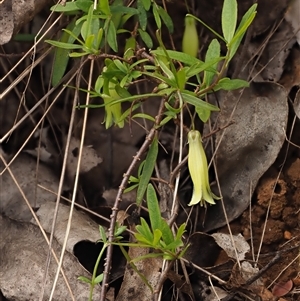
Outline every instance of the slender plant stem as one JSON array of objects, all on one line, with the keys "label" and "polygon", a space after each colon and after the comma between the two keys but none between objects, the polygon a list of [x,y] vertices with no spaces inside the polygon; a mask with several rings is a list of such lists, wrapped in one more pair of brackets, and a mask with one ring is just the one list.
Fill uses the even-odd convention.
[{"label": "slender plant stem", "polygon": [[96,262],[94,268],[92,278],[91,284],[90,291],[89,301],[92,301],[93,292],[94,288],[97,283],[95,283],[95,280],[99,264],[105,250],[108,246],[108,244],[106,243],[104,243],[102,248],[99,254]]}]

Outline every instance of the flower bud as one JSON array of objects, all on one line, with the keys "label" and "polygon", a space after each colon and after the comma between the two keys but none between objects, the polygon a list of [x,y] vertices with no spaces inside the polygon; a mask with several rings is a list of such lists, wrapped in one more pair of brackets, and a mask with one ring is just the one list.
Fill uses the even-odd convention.
[{"label": "flower bud", "polygon": [[198,52],[199,48],[199,39],[196,26],[196,22],[195,19],[190,16],[186,16],[185,19],[185,30],[183,35],[182,46],[182,51],[185,53],[190,55],[194,57],[197,57]]}]

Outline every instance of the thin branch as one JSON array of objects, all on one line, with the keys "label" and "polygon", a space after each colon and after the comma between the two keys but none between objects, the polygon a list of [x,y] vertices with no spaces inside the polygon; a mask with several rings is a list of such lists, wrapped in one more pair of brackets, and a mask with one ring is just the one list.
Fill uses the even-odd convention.
[{"label": "thin branch", "polygon": [[149,146],[157,133],[157,127],[160,123],[162,119],[165,108],[164,104],[166,100],[162,99],[160,105],[158,113],[155,119],[155,122],[149,133],[146,138],[143,144],[137,153],[134,157],[131,163],[123,177],[123,179],[119,187],[118,191],[113,208],[112,209],[112,213],[110,217],[111,219],[108,236],[108,242],[110,243],[107,249],[107,256],[105,260],[105,268],[103,273],[103,277],[101,294],[100,301],[105,301],[105,298],[108,285],[108,280],[111,267],[113,251],[113,247],[112,243],[114,239],[114,232],[117,216],[118,209],[119,205],[122,200],[122,194],[128,183],[129,178],[132,172],[139,161],[144,152],[146,152]]}]

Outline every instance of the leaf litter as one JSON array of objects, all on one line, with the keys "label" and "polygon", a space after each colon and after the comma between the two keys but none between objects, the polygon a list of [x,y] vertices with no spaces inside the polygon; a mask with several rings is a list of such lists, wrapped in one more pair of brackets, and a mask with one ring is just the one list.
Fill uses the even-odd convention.
[{"label": "leaf litter", "polygon": [[[269,289],[274,285],[273,281],[280,283],[291,280],[297,284],[297,266],[288,267],[299,251],[291,246],[299,244],[299,189],[300,185],[299,170],[299,150],[292,148],[280,180],[277,179],[278,170],[283,161],[286,137],[285,133],[292,128],[289,122],[292,114],[288,107],[288,94],[299,82],[296,75],[292,82],[281,82],[286,74],[295,74],[295,69],[286,69],[286,61],[293,60],[289,53],[294,50],[295,36],[290,35],[295,28],[295,23],[291,21],[293,30],[288,30],[290,25],[286,21],[265,44],[266,48],[258,61],[261,66],[251,65],[244,73],[248,76],[251,70],[254,81],[248,90],[217,94],[220,101],[221,112],[216,122],[216,127],[223,129],[231,119],[233,124],[215,134],[215,143],[218,147],[215,160],[217,177],[220,185],[227,217],[234,234],[241,233],[256,254],[261,247],[260,267],[266,266],[278,250],[283,258],[286,243],[291,249],[286,258],[262,275]],[[12,235],[3,237],[6,244],[1,246],[2,255],[5,250],[20,259],[19,270],[10,270],[5,268],[6,275],[0,285],[1,292],[8,298],[25,301],[32,292],[31,284],[26,288],[22,281],[31,279],[40,285],[38,280],[31,273],[19,280],[20,285],[16,287],[6,280],[13,279],[20,270],[24,276],[29,266],[37,267],[40,263],[41,269],[36,269],[34,274],[42,276],[45,257],[33,249],[40,244],[47,248],[45,242],[38,240],[39,232],[35,225],[25,224],[19,220],[28,220],[31,216],[17,188],[6,188],[15,186],[6,171],[1,177],[1,209],[6,208],[5,214],[14,213],[11,217],[19,221],[13,221],[1,216],[1,227]],[[43,223],[46,231],[49,232],[55,196],[36,186],[35,163],[31,158],[22,154],[11,167],[28,198],[35,208]],[[230,266],[226,275],[221,273],[222,267],[231,260],[220,261],[221,251],[209,234],[196,235],[190,250],[192,262],[203,253],[208,256],[198,263],[217,275],[222,275],[226,281],[238,290],[246,280],[239,278],[234,265]],[[256,53],[274,23],[280,20],[287,5],[286,1],[275,1],[271,13],[268,1],[260,1],[258,17],[254,24],[248,52],[241,65],[246,65],[249,58]],[[84,238],[94,241],[99,236],[96,227],[88,216],[75,213],[74,229],[82,230],[75,234],[75,238],[71,237],[67,258],[73,258],[71,262],[66,262],[67,266],[75,269],[70,275],[83,275],[85,271],[78,271],[79,265],[71,255],[73,246]],[[204,222],[198,223],[197,227],[206,232],[221,231],[226,232],[226,219],[220,201],[216,205],[208,208]],[[101,174],[101,164],[107,164],[96,145],[86,149],[87,168],[83,167],[83,173],[87,173],[97,166]],[[56,192],[59,179],[48,166],[40,165],[41,176],[37,177],[38,183]],[[68,164],[70,176],[74,176],[73,163],[77,162],[75,150],[80,142],[74,137]],[[159,267],[161,263],[154,260],[152,265],[141,265],[141,269],[154,277],[160,274]],[[212,7],[206,10],[209,21],[220,20],[215,17],[220,6],[213,1],[204,4]],[[121,292],[132,293],[132,276],[127,268]],[[66,207],[62,206],[58,221],[62,222],[62,234],[67,214]],[[293,104],[295,114],[299,117],[299,91],[297,91]],[[194,272],[191,278],[194,285],[201,279],[207,282],[207,277]],[[246,286],[247,293],[252,296],[259,295],[266,301],[268,293],[254,292]],[[150,298],[148,294],[143,295],[143,284],[133,290],[142,298]],[[137,143],[126,142],[132,153],[128,157],[135,153]],[[114,141],[114,148],[125,147],[121,138]],[[77,297],[89,295],[84,289],[74,291]],[[36,259],[32,262],[30,257],[24,255],[28,247]],[[198,300],[213,300],[213,294],[203,295]],[[68,300],[68,294],[64,297],[65,289],[56,291],[64,300]],[[5,260],[1,256],[1,264],[8,265],[12,257],[8,256]],[[295,134],[290,137],[295,144],[300,144],[299,138]],[[298,120],[292,129],[296,132],[300,130]],[[18,289],[23,291],[23,296],[12,294]],[[96,141],[92,134],[87,136],[87,141]],[[251,255],[244,251],[247,260],[252,261]],[[21,238],[22,248],[15,244]],[[215,284],[208,289],[221,289]],[[33,191],[39,190],[36,200]],[[204,293],[206,285],[199,285]],[[59,227],[57,239],[61,241]],[[125,300],[121,293],[117,298]],[[158,268],[151,273],[153,265]],[[44,203],[46,198],[53,201]],[[74,285],[82,286],[75,280]],[[294,300],[289,295],[286,300]],[[95,200],[100,202],[102,195]],[[132,200],[125,204],[131,206]],[[259,272],[255,270],[250,277]],[[246,0],[245,7],[251,2]],[[260,248],[260,239],[264,242]],[[16,227],[17,235],[13,235]],[[22,265],[22,257],[26,265]],[[123,132],[119,137],[126,136]],[[214,250],[214,256],[209,251]],[[246,260],[244,265],[250,265]]]}]

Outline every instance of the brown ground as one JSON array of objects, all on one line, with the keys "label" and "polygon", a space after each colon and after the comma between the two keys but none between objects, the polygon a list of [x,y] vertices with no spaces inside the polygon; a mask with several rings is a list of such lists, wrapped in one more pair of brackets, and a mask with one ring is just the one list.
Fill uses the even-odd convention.
[{"label": "brown ground", "polygon": [[[272,290],[275,284],[282,283],[292,280],[294,291],[300,289],[300,259],[299,255],[300,237],[300,158],[289,158],[294,161],[288,166],[284,167],[282,173],[277,181],[278,172],[272,168],[261,180],[259,185],[256,190],[257,195],[251,209],[251,215],[247,209],[238,220],[231,223],[231,228],[234,234],[242,233],[249,243],[253,243],[255,259],[260,248],[259,267],[262,268],[266,266],[275,259],[276,254],[281,255],[272,267],[268,268],[262,275],[262,278],[266,287]],[[300,296],[296,294],[284,298],[284,300],[300,300]],[[252,260],[252,253],[247,257]],[[269,300],[266,295],[262,300]]]}]

